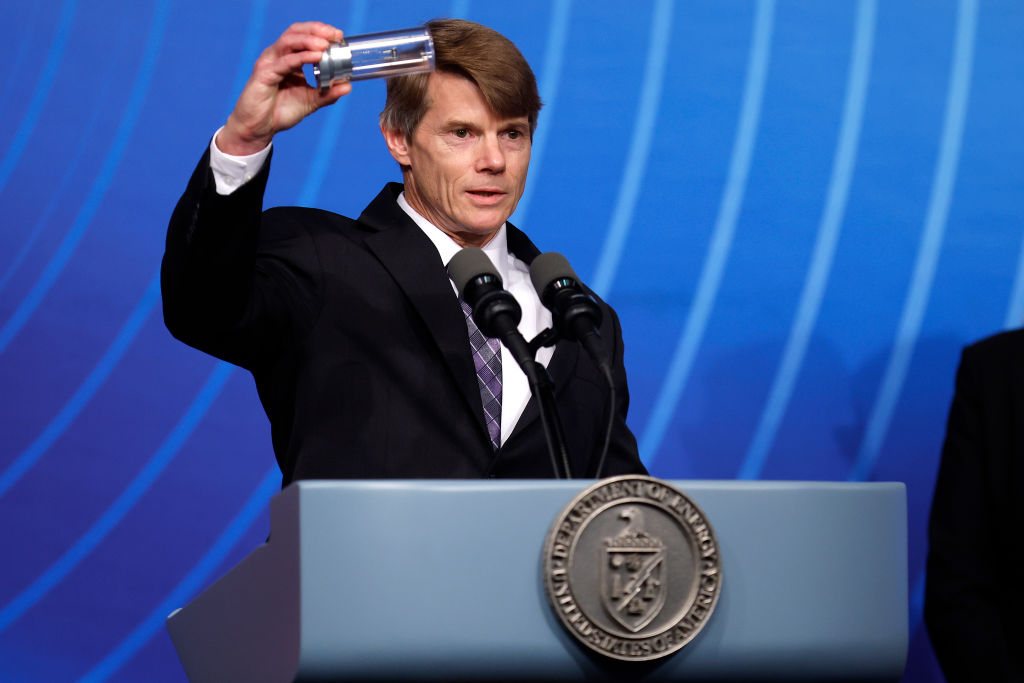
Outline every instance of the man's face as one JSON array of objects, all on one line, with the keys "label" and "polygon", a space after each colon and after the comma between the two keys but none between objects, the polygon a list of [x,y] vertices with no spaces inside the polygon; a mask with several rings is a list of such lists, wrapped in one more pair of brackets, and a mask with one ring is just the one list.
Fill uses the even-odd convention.
[{"label": "man's face", "polygon": [[435,71],[430,75],[427,94],[428,108],[410,139],[398,131],[383,131],[392,155],[404,167],[405,197],[412,207],[463,246],[481,246],[489,241],[514,210],[524,189],[531,150],[530,129],[527,117],[500,118],[490,110],[477,87],[464,77]]}]

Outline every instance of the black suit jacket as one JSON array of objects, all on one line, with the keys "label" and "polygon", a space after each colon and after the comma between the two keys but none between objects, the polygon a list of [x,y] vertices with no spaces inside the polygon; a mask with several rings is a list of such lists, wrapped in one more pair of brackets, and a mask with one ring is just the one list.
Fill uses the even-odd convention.
[{"label": "black suit jacket", "polygon": [[[418,477],[443,478],[553,476],[535,401],[531,399],[514,430],[496,454],[490,446],[463,313],[435,247],[395,201],[402,185],[390,183],[356,220],[321,210],[291,207],[260,211],[270,163],[255,178],[229,196],[217,195],[206,152],[171,218],[162,270],[164,317],[170,332],[186,343],[251,371],[272,428],[273,444],[285,484],[296,479]],[[576,344],[561,341],[549,363],[574,476],[593,476],[605,424],[606,385],[597,368]],[[628,400],[619,322],[613,310],[601,301],[604,317],[600,333],[613,362],[617,395],[611,445],[603,475],[644,472],[634,438],[625,423]],[[508,247],[520,259],[529,263],[539,251],[523,233],[509,225]]]},{"label": "black suit jacket", "polygon": [[1024,608],[1024,575],[1020,564],[1024,522],[1024,329],[992,336],[966,348],[962,353],[930,516],[925,609],[925,619],[938,659],[949,681],[1024,681],[1021,615]]}]

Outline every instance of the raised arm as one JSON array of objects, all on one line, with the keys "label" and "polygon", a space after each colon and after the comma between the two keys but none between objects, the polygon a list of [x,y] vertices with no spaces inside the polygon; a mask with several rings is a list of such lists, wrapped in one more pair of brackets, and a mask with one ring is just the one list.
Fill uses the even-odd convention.
[{"label": "raised arm", "polygon": [[162,270],[162,293],[166,326],[179,339],[202,350],[245,367],[251,367],[311,324],[317,309],[319,266],[310,238],[300,226],[288,224],[264,225],[262,214],[263,195],[269,171],[268,152],[236,178],[224,183],[225,170],[237,172],[226,156],[243,157],[265,151],[276,133],[294,126],[311,113],[350,92],[351,84],[342,81],[323,94],[305,82],[302,65],[318,61],[331,41],[339,39],[343,32],[326,24],[311,22],[292,25],[262,53],[228,120],[199,163],[170,220]]}]

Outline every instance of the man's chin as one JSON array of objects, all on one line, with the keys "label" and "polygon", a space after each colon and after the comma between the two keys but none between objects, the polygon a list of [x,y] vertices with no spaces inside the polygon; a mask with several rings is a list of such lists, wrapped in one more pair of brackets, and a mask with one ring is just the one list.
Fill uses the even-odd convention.
[{"label": "man's chin", "polygon": [[475,217],[475,220],[467,221],[463,224],[465,230],[479,235],[492,235],[498,231],[506,222],[509,214],[502,212],[496,212],[486,216]]},{"label": "man's chin", "polygon": [[463,224],[457,232],[457,237],[456,241],[465,246],[474,246],[481,247],[490,242],[505,222],[504,219],[495,226],[491,223],[467,225]]}]

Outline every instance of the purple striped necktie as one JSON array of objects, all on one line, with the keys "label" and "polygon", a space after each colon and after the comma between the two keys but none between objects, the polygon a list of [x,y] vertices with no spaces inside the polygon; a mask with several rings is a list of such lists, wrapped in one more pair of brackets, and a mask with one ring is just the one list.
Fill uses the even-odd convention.
[{"label": "purple striped necktie", "polygon": [[486,424],[492,446],[496,451],[500,445],[501,423],[502,375],[500,342],[496,339],[486,337],[477,326],[472,317],[472,309],[460,296],[459,301],[465,314],[469,336],[481,397]]}]

